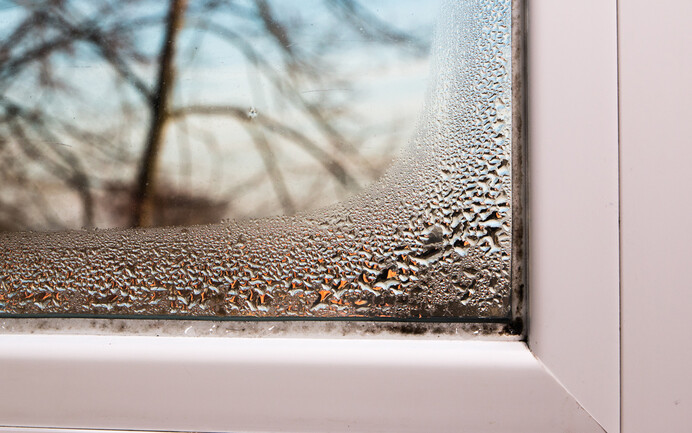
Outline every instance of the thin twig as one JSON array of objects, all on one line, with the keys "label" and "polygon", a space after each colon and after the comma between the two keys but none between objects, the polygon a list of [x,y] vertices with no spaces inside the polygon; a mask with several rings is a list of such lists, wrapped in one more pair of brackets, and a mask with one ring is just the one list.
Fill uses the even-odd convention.
[{"label": "thin twig", "polygon": [[285,214],[290,215],[295,214],[295,206],[286,185],[285,181],[276,161],[275,156],[268,143],[264,134],[253,125],[246,125],[246,129],[251,136],[256,147],[263,161],[265,168],[270,179],[278,200]]}]

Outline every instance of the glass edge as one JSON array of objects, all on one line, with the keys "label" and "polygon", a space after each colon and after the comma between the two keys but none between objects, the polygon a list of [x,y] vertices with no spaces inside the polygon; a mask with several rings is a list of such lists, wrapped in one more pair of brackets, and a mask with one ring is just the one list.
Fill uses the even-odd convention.
[{"label": "glass edge", "polygon": [[512,186],[513,193],[512,204],[512,248],[511,271],[511,310],[509,324],[515,334],[523,339],[527,338],[528,309],[528,272],[527,268],[528,258],[528,207],[527,134],[526,121],[527,116],[526,97],[526,31],[527,27],[526,0],[512,0],[511,38],[512,66]]}]

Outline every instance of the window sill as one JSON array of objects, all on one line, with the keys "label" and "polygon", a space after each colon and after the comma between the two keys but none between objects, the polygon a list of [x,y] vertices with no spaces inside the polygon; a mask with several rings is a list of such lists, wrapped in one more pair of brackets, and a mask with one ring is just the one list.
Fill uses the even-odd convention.
[{"label": "window sill", "polygon": [[602,430],[522,342],[393,340],[278,339],[33,335],[4,335],[0,337],[0,370],[13,372],[4,381],[0,404],[4,426],[140,430],[251,431],[460,431],[494,432],[509,431],[561,431],[568,426],[583,432]]}]

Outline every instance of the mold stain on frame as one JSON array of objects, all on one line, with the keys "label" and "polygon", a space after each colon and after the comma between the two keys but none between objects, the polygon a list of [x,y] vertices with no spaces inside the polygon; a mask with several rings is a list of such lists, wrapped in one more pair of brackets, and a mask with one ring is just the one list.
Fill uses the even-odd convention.
[{"label": "mold stain on frame", "polygon": [[0,317],[21,319],[24,325],[34,318],[87,318],[88,324],[99,318],[122,324],[121,319],[177,319],[183,324],[193,319],[240,320],[225,329],[269,328],[251,321],[267,321],[289,330],[311,325],[303,321],[328,320],[335,323],[315,325],[324,331],[333,326],[363,334],[383,332],[417,335],[469,333],[521,336],[523,330],[525,231],[523,222],[524,198],[522,54],[522,2],[473,0],[447,3],[442,11],[433,52],[433,68],[426,106],[409,148],[383,178],[359,195],[329,208],[301,215],[200,226],[144,229],[1,234],[0,239]]}]

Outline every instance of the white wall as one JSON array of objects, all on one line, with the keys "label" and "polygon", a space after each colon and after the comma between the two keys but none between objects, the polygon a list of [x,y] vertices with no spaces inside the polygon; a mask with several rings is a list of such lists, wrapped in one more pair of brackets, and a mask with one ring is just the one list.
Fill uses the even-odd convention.
[{"label": "white wall", "polygon": [[688,227],[692,208],[692,169],[692,141],[690,134],[692,115],[692,0],[667,0],[654,2],[643,0],[619,0],[619,28],[621,225],[622,431],[627,433],[664,432],[692,432],[692,285],[690,274],[692,267],[692,235]]}]

